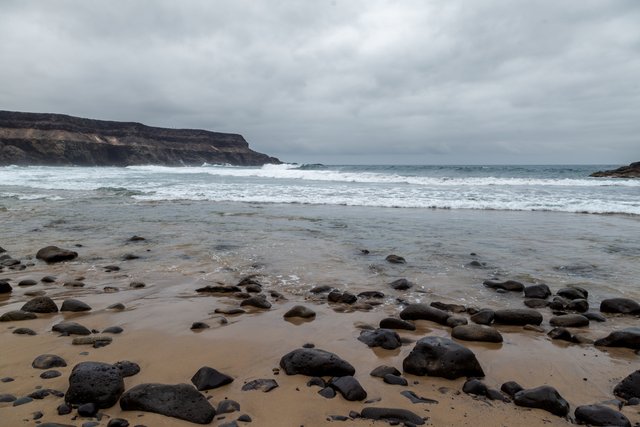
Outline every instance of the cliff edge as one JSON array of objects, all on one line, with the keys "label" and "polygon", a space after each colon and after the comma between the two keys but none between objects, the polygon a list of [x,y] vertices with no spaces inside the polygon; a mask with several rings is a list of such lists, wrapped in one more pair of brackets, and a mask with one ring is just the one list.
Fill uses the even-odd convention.
[{"label": "cliff edge", "polygon": [[601,171],[595,172],[590,175],[592,177],[601,177],[624,178],[640,178],[640,162],[634,162],[627,166],[624,166],[614,170]]},{"label": "cliff edge", "polygon": [[121,166],[149,164],[175,166],[183,165],[226,164],[245,166],[257,166],[269,163],[280,164],[279,159],[251,150],[242,135],[190,129],[172,129],[147,126],[139,123],[106,121],[81,118],[65,115],[0,111],[0,165],[67,165],[90,166]]}]

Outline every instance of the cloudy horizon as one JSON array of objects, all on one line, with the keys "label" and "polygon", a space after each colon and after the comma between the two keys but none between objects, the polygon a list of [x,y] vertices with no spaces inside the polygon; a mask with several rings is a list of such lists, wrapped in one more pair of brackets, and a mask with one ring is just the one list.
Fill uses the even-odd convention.
[{"label": "cloudy horizon", "polygon": [[289,162],[340,164],[627,164],[640,159],[640,2],[603,0],[518,2],[499,0],[476,2],[448,1],[248,1],[190,2],[150,1],[123,2],[70,0],[50,2],[8,0],[0,4],[0,52],[4,66],[0,68],[0,110],[60,113],[103,120],[134,121],[153,126],[202,129],[243,134],[252,148]]}]

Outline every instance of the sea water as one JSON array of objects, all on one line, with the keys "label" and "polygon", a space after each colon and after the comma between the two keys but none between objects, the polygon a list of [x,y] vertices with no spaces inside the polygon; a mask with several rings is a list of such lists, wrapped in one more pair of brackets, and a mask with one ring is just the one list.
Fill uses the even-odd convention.
[{"label": "sea water", "polygon": [[[500,296],[481,285],[489,278],[522,280],[525,284],[546,283],[554,290],[574,283],[590,290],[593,305],[606,296],[623,296],[640,299],[640,180],[591,178],[588,173],[611,166],[372,166],[270,165],[259,167],[204,165],[197,167],[134,166],[123,168],[99,167],[0,167],[0,244],[15,257],[30,258],[40,247],[52,244],[67,247],[82,245],[78,250],[82,268],[98,271],[106,264],[120,263],[127,279],[151,280],[169,276],[189,294],[195,286],[216,282],[232,284],[246,274],[261,274],[264,282],[290,295],[303,298],[313,286],[326,284],[355,292],[379,289],[387,294],[386,306],[394,311],[398,299],[429,302],[436,300],[479,306],[522,306],[521,297]],[[416,285],[402,294],[390,290],[388,283],[399,278],[407,278]],[[406,257],[407,264],[391,265],[384,258],[391,253]],[[126,239],[135,234],[148,238],[142,246],[132,246]],[[129,251],[142,257],[125,265],[120,259]]]}]

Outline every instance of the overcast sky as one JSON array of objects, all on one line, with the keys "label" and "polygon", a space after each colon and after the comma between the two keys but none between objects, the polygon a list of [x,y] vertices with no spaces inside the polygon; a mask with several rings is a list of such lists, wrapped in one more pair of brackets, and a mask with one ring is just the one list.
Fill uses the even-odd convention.
[{"label": "overcast sky", "polygon": [[362,0],[204,1],[60,1],[0,0],[0,109],[62,113],[98,119],[136,121],[155,126],[199,128],[243,134],[252,148],[291,162],[342,164],[364,163],[481,164],[514,163],[597,163],[626,164],[640,159],[640,1],[575,0],[389,1]]}]

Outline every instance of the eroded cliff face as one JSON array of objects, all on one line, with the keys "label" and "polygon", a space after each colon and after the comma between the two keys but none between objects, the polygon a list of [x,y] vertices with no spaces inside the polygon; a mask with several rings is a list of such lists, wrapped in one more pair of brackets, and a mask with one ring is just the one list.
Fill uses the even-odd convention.
[{"label": "eroded cliff face", "polygon": [[187,129],[170,129],[146,126],[140,123],[118,122],[87,119],[64,115],[0,111],[0,165],[68,165],[91,166],[119,166],[153,164],[158,165],[177,165],[228,164],[246,166],[255,166],[271,163],[281,163],[278,159],[251,150],[242,135]]}]

